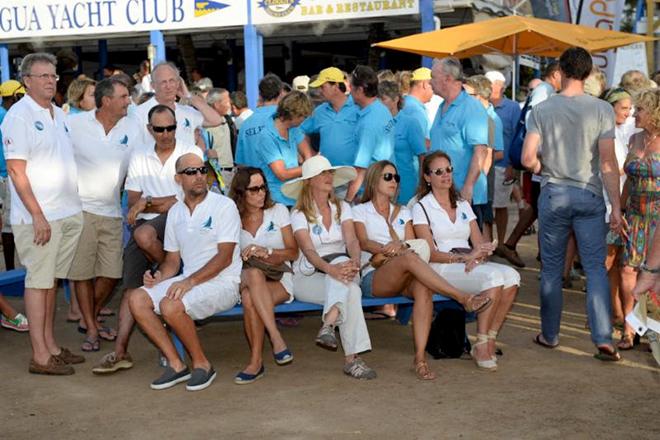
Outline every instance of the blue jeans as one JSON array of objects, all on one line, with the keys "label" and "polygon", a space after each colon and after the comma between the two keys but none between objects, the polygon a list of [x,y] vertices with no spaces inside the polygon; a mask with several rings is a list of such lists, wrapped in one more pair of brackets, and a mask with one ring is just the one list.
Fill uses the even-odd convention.
[{"label": "blue jeans", "polygon": [[605,266],[607,229],[605,221],[606,210],[603,197],[586,190],[564,185],[547,184],[542,188],[539,200],[539,226],[542,268],[541,273],[540,298],[541,302],[541,328],[544,339],[549,343],[554,344],[558,342],[563,301],[562,286],[562,277],[568,238],[572,229],[575,233],[578,250],[587,279],[587,311],[592,340],[597,345],[612,344],[611,309],[611,301],[609,283]]}]

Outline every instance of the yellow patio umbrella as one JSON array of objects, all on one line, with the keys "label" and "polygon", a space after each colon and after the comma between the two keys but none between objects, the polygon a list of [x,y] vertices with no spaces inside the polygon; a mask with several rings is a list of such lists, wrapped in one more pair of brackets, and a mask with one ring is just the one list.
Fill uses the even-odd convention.
[{"label": "yellow patio umbrella", "polygon": [[653,41],[654,38],[633,34],[523,16],[507,16],[404,37],[378,43],[373,46],[434,57],[455,56],[461,58],[492,53],[502,53],[512,55],[520,55],[524,54],[549,57],[558,57],[566,48],[580,46],[590,52],[598,52],[635,43]]}]

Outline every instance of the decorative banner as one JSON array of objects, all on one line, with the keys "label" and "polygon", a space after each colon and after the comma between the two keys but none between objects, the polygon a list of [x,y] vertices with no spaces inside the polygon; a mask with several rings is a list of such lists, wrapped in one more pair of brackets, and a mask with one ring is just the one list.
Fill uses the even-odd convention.
[{"label": "decorative banner", "polygon": [[[620,22],[625,4],[625,0],[581,0],[576,10],[576,24],[611,30],[620,31]],[[616,50],[608,50],[610,51],[593,54],[594,65],[600,68],[605,74],[608,80],[608,86],[612,86],[616,55]]]},{"label": "decorative banner", "polygon": [[0,9],[0,36],[1,40],[47,37],[51,36],[96,35],[156,30],[215,28],[243,25],[247,23],[247,5],[244,0],[220,0],[216,1],[198,0],[13,0],[4,2]]},{"label": "decorative banner", "polygon": [[610,80],[610,85],[619,84],[622,76],[626,72],[630,70],[639,70],[648,76],[648,69],[646,49],[645,43],[638,43],[622,47],[617,49],[615,58],[616,60]]},{"label": "decorative banner", "polygon": [[357,18],[382,17],[400,15],[415,14],[419,13],[419,0],[247,0],[252,2],[252,24],[290,23],[295,22],[350,19]]}]

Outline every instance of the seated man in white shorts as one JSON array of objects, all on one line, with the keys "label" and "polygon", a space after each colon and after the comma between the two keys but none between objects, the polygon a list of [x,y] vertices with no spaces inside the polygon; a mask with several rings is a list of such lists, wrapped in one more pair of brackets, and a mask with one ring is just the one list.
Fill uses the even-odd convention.
[{"label": "seated man in white shorts", "polygon": [[[166,254],[164,262],[154,274],[147,270],[144,275],[144,287],[128,291],[130,309],[137,323],[160,350],[168,361],[163,374],[150,385],[152,389],[165,389],[187,380],[187,390],[196,391],[208,387],[216,377],[215,371],[203,351],[193,322],[233,307],[239,301],[239,287],[242,264],[240,256],[239,243],[241,225],[239,213],[233,201],[221,195],[208,191],[206,180],[207,169],[202,160],[196,154],[186,154],[177,159],[175,180],[183,187],[184,200],[178,202],[170,209],[166,223],[164,247]],[[161,315],[181,340],[192,360],[192,373],[178,354],[172,341],[157,315]],[[177,276],[182,261],[183,273]]]}]

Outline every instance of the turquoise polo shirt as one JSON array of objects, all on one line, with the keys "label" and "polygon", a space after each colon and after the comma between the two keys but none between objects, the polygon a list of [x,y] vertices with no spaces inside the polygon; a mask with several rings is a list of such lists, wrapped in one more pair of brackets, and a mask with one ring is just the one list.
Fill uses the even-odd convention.
[{"label": "turquoise polo shirt", "polygon": [[278,179],[270,167],[270,164],[279,160],[283,160],[286,168],[294,168],[298,166],[298,145],[304,140],[304,132],[298,127],[290,128],[288,134],[288,140],[283,138],[276,129],[273,116],[265,122],[263,130],[253,138],[253,142],[260,147],[255,154],[258,161],[257,167],[261,168],[265,175],[271,196],[274,202],[283,204],[287,206],[293,206],[296,201],[283,195],[281,191],[281,187],[284,182]]},{"label": "turquoise polo shirt", "polygon": [[276,112],[277,106],[273,105],[258,107],[254,112],[243,124],[239,132],[236,149],[235,163],[239,165],[257,167],[259,166],[259,153],[260,145],[257,141],[261,132],[263,131]]},{"label": "turquoise polo shirt", "polygon": [[362,168],[367,168],[372,164],[381,160],[394,160],[394,142],[395,122],[390,112],[377,98],[371,104],[360,110],[356,128],[356,134],[357,150],[354,158],[353,165]]},{"label": "turquoise polo shirt", "polygon": [[[504,151],[505,149],[504,145],[503,128],[503,124],[501,119],[495,110],[493,105],[491,103],[486,110],[488,116],[494,123],[495,128],[493,141],[493,145],[488,145],[496,151]],[[496,164],[498,166],[502,165]]]},{"label": "turquoise polo shirt", "polygon": [[394,161],[401,179],[399,186],[399,195],[397,200],[399,204],[406,205],[410,199],[414,196],[419,180],[419,155],[427,154],[426,145],[426,138],[425,131],[419,120],[408,114],[401,112],[395,118],[395,144],[394,151],[395,159]]},{"label": "turquoise polo shirt", "polygon": [[[4,154],[4,145],[2,141],[2,135],[0,131],[0,176],[5,178],[8,176],[6,162]],[[4,119],[5,115],[7,114],[7,110],[0,105],[0,125]]]},{"label": "turquoise polo shirt", "polygon": [[[481,103],[468,95],[464,90],[457,97],[445,110],[445,103],[443,103],[437,113],[430,130],[431,151],[442,150],[450,156],[454,170],[453,175],[454,184],[459,191],[462,189],[470,167],[475,145],[488,145],[488,115]],[[474,186],[472,204],[487,204],[487,182],[486,177],[482,171]]]},{"label": "turquoise polo shirt", "polygon": [[430,122],[424,106],[418,99],[407,94],[404,98],[404,105],[400,113],[402,113],[412,117],[419,122],[423,129],[425,138],[430,139]]},{"label": "turquoise polo shirt", "polygon": [[355,155],[355,146],[356,142],[355,133],[358,118],[359,108],[354,102],[350,95],[337,113],[329,102],[323,103],[316,108],[311,116],[304,121],[300,128],[307,134],[319,133],[320,137],[320,154],[327,158],[333,166],[341,166],[352,165]]}]

